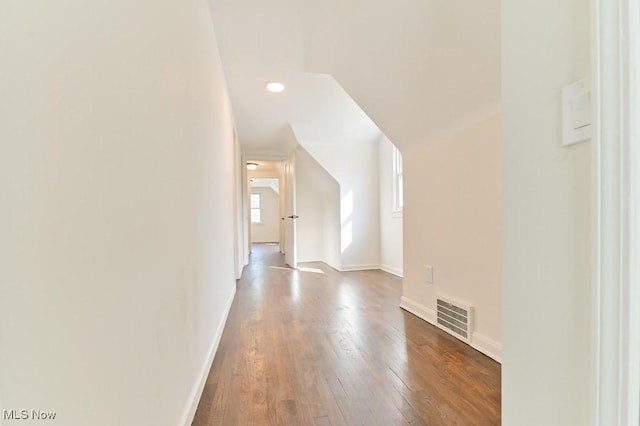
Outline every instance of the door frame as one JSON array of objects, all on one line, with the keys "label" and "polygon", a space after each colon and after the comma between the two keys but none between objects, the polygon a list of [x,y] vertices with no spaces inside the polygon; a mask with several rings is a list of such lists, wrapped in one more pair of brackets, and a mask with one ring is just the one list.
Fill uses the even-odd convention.
[{"label": "door frame", "polygon": [[294,150],[284,163],[285,197],[284,228],[285,240],[284,251],[286,264],[295,270],[297,267],[297,238],[296,221],[297,217],[296,194],[296,154]]},{"label": "door frame", "polygon": [[[251,232],[250,197],[251,191],[250,178],[249,173],[258,178],[278,179],[280,188],[280,193],[278,194],[280,210],[282,208],[282,204],[281,200],[284,196],[282,190],[284,178],[283,169],[286,159],[279,156],[255,153],[242,155],[243,175],[243,196],[244,206],[243,211],[244,217],[243,226],[245,230],[245,239],[244,244],[247,249],[247,253],[251,254],[252,237]],[[280,163],[277,169],[260,170],[255,172],[248,172],[245,165],[249,162],[259,162],[264,161]],[[283,211],[279,211],[279,215],[283,215]],[[280,231],[280,236],[282,240],[282,233]],[[280,241],[281,246],[283,241]]]},{"label": "door frame", "polygon": [[640,0],[592,0],[592,37],[593,161],[593,293],[594,313],[593,317],[594,341],[594,417],[596,425],[638,425],[640,421],[640,284],[640,132],[634,118],[640,117]]}]

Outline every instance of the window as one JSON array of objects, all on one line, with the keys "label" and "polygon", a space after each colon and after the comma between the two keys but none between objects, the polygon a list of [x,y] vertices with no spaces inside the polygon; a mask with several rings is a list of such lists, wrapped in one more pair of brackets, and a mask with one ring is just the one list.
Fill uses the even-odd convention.
[{"label": "window", "polygon": [[399,150],[394,146],[393,149],[393,212],[402,212],[403,208],[403,175],[402,156]]},{"label": "window", "polygon": [[256,193],[252,193],[250,197],[251,217],[251,223],[260,224],[261,222],[261,194]]}]

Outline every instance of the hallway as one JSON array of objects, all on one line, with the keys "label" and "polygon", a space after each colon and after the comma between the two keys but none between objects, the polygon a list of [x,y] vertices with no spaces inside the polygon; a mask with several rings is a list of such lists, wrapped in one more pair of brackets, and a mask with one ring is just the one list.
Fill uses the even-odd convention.
[{"label": "hallway", "polygon": [[236,296],[194,420],[193,425],[258,425],[361,424],[500,425],[500,365],[468,346],[398,307],[402,279],[378,270],[340,273],[321,263],[304,264],[298,271],[286,267],[277,245],[253,245],[250,262],[238,283]]}]

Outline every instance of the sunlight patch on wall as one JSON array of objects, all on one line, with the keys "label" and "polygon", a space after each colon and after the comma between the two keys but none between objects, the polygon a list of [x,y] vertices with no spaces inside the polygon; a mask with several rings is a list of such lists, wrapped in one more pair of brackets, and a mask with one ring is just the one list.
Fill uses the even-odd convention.
[{"label": "sunlight patch on wall", "polygon": [[343,225],[349,220],[353,213],[353,191],[349,190],[342,199],[340,208],[341,210],[341,222]]},{"label": "sunlight patch on wall", "polygon": [[340,207],[341,213],[341,252],[344,253],[346,249],[350,246],[353,240],[353,229],[352,222],[351,218],[353,213],[353,191],[349,190],[342,198]]}]

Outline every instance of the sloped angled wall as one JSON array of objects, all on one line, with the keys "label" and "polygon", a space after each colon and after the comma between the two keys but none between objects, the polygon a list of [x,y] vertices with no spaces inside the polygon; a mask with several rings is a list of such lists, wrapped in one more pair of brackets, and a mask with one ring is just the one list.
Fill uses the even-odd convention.
[{"label": "sloped angled wall", "polygon": [[342,260],[340,250],[340,186],[312,156],[300,146],[296,152],[296,170],[297,212],[300,217],[297,221],[298,251],[298,258],[299,262],[322,261],[337,269],[342,268]]}]

